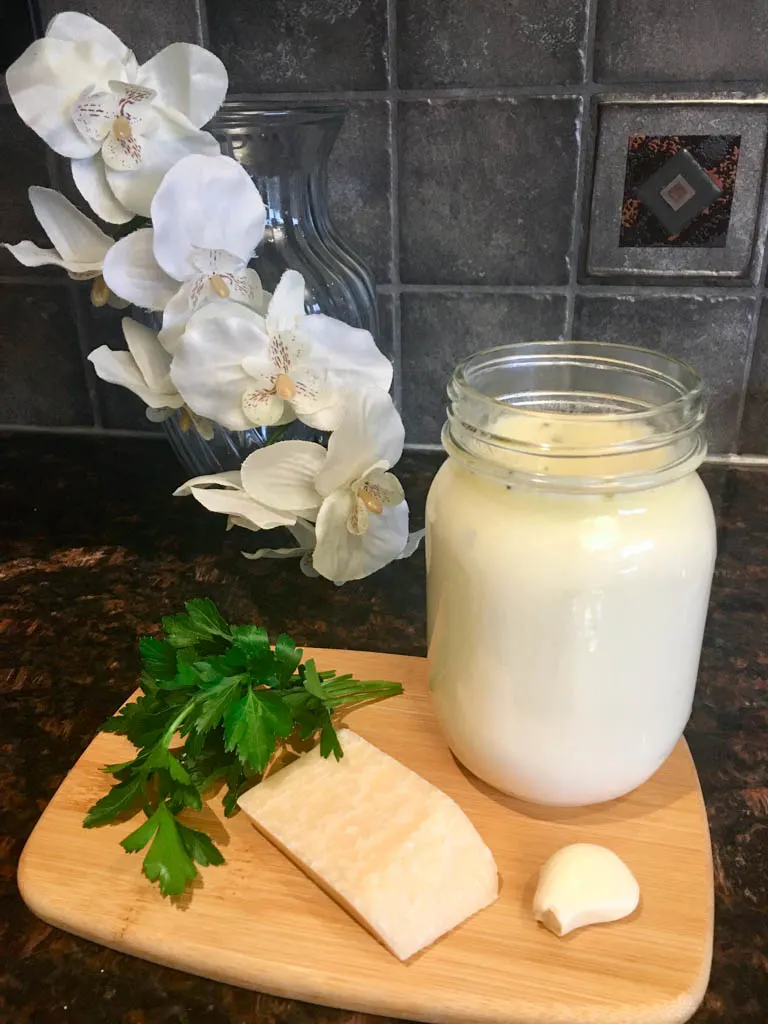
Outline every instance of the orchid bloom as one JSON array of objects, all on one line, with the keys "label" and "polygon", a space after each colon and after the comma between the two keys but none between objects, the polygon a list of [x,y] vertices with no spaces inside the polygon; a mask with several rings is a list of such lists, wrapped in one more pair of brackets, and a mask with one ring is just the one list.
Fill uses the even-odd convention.
[{"label": "orchid bloom", "polygon": [[101,276],[104,260],[114,241],[58,191],[38,186],[31,186],[28,193],[35,216],[52,243],[54,249],[44,249],[29,241],[23,241],[16,244],[2,243],[21,264],[30,267],[53,265],[63,268],[74,280],[93,280],[91,295],[92,302],[98,306],[108,303],[118,308],[124,308],[128,303],[112,293]]},{"label": "orchid bloom", "polygon": [[316,542],[312,566],[321,575],[337,583],[363,578],[416,548],[408,539],[408,509],[400,483],[389,470],[399,459],[403,449],[404,433],[402,422],[388,393],[370,388],[357,396],[358,400],[347,407],[343,420],[330,439],[327,450],[319,444],[299,441],[281,442],[250,454],[241,467],[242,486],[255,501],[310,519],[306,509],[316,508]]},{"label": "orchid bloom", "polygon": [[155,332],[127,317],[122,320],[123,332],[129,351],[114,351],[102,345],[87,356],[99,377],[104,380],[128,388],[147,404],[147,417],[155,423],[167,418],[184,405],[184,400],[175,389],[169,376],[170,358],[160,344]]},{"label": "orchid bloom", "polygon": [[228,80],[226,69],[217,56],[194,44],[173,43],[142,65],[116,35],[99,22],[78,12],[64,12],[52,18],[44,38],[34,41],[8,69],[5,82],[19,116],[57,153],[72,160],[73,181],[96,214],[110,223],[126,223],[136,214],[149,216],[151,201],[167,170],[189,153],[215,154],[220,148],[211,134],[198,130],[213,116],[226,95]]},{"label": "orchid bloom", "polygon": [[262,290],[258,275],[246,265],[263,236],[266,214],[259,191],[246,171],[230,157],[192,155],[183,159],[167,173],[151,204],[153,227],[138,230],[115,243],[105,262],[104,277],[110,287],[139,307],[164,311],[160,342],[172,352],[192,314],[206,304],[228,299],[254,306],[261,301]]},{"label": "orchid bloom", "polygon": [[351,327],[327,315],[304,313],[304,279],[295,271],[285,271],[270,301],[266,317],[233,303],[221,303],[198,312],[190,320],[174,356],[171,373],[175,384],[191,408],[232,430],[288,423],[297,418],[320,431],[336,429],[351,394],[362,388],[373,387],[388,391],[392,378],[392,365],[376,346],[370,332]]},{"label": "orchid bloom", "polygon": [[227,515],[227,528],[237,526],[254,531],[282,526],[291,527],[297,522],[297,514],[274,509],[254,499],[244,488],[241,478],[241,470],[201,476],[188,480],[174,492],[174,496],[192,496],[204,507],[210,511]]},{"label": "orchid bloom", "polygon": [[[311,523],[298,518],[295,524],[286,527],[297,542],[295,546],[280,548],[263,548],[253,552],[241,552],[244,557],[250,560],[299,558],[300,571],[307,577],[316,577],[320,574],[314,569],[312,562],[316,541],[315,527]],[[243,525],[231,522],[230,525]]]}]

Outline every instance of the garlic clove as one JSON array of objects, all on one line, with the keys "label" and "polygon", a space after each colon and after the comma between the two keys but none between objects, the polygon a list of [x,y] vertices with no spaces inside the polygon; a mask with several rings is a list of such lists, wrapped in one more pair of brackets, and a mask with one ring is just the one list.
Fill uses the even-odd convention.
[{"label": "garlic clove", "polygon": [[541,870],[533,904],[534,917],[556,935],[563,936],[571,931],[588,925],[616,921],[632,913],[638,907],[640,892],[638,882],[624,862],[608,848],[592,844],[574,844],[562,848],[549,859]]}]

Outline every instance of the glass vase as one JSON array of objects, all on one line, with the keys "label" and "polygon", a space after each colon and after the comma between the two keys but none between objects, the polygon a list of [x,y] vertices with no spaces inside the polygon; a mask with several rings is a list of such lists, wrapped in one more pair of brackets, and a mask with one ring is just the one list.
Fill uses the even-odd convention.
[{"label": "glass vase", "polygon": [[[290,106],[228,101],[208,128],[220,143],[222,153],[237,160],[246,169],[258,187],[266,207],[265,235],[250,265],[258,272],[265,290],[272,293],[285,269],[297,270],[305,278],[305,308],[308,313],[324,313],[350,325],[368,330],[379,340],[375,288],[370,271],[334,228],[328,210],[328,161],[345,116],[344,106],[325,104]],[[265,444],[269,436],[266,427],[234,432],[215,426],[212,439],[205,439],[178,413],[164,422],[165,431],[178,458],[194,476],[239,468],[246,455]],[[282,436],[317,439],[318,434],[296,422]]]}]

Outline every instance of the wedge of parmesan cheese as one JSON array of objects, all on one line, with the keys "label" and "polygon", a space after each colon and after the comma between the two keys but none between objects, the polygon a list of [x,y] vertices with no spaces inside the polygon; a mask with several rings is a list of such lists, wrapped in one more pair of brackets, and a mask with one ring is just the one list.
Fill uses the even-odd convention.
[{"label": "wedge of parmesan cheese", "polygon": [[318,746],[241,796],[238,803],[260,830],[400,959],[404,961],[498,898],[498,872],[492,854],[460,807],[447,795],[352,731],[345,729],[338,733],[345,756],[339,761],[321,758]]}]

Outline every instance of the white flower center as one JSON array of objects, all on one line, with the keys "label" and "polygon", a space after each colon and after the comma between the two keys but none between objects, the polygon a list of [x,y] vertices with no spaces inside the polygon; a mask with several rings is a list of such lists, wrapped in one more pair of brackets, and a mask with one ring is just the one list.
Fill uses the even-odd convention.
[{"label": "white flower center", "polygon": [[288,374],[284,373],[280,373],[276,379],[275,384],[275,392],[278,397],[285,401],[289,400],[295,397],[296,393],[296,387],[294,382]]},{"label": "white flower center", "polygon": [[218,273],[213,273],[209,279],[212,287],[215,294],[221,298],[225,299],[230,296],[230,288],[223,276]]},{"label": "white flower center", "polygon": [[368,511],[377,515],[383,513],[383,504],[381,500],[368,484],[365,484],[357,490],[357,496],[365,506]]},{"label": "white flower center", "polygon": [[114,118],[112,125],[112,131],[115,138],[119,141],[125,141],[132,138],[133,133],[130,121],[126,116],[121,115]]}]

